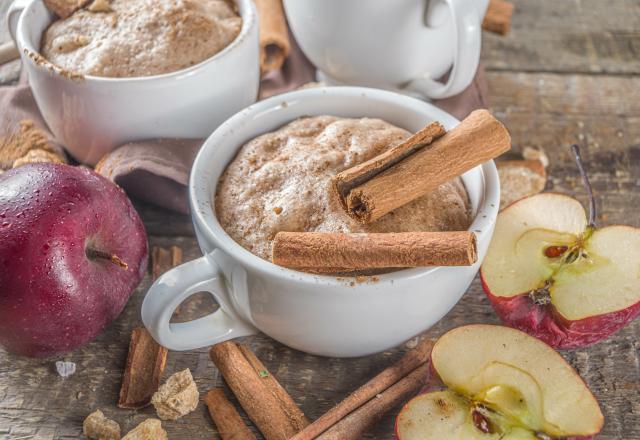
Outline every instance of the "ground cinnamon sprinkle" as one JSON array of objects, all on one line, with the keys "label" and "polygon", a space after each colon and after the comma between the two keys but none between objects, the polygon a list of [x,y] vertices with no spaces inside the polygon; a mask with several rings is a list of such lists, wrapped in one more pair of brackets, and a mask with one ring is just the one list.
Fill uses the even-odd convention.
[{"label": "ground cinnamon sprinkle", "polygon": [[30,120],[21,120],[18,129],[4,138],[0,138],[0,169],[6,170],[26,163],[35,162],[58,162],[63,163],[66,161],[56,151],[51,144],[47,135],[35,125],[34,121]]}]

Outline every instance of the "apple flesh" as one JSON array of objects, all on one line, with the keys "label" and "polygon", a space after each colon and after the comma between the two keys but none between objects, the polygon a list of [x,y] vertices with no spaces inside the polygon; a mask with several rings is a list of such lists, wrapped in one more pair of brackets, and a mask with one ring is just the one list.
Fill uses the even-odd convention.
[{"label": "apple flesh", "polygon": [[543,440],[573,438],[588,439],[602,429],[604,419],[597,402],[582,380],[558,353],[541,341],[515,329],[489,325],[469,325],[452,330],[441,337],[434,346],[431,357],[432,369],[446,389],[422,394],[409,401],[402,409],[396,421],[396,435],[401,440],[460,439]]},{"label": "apple flesh", "polygon": [[554,347],[563,349],[583,346],[594,343],[611,335],[640,314],[640,229],[624,226],[611,226],[599,229],[589,226],[584,208],[577,200],[560,194],[546,193],[522,199],[504,209],[498,216],[494,236],[481,269],[481,278],[484,289],[495,310],[505,323],[537,337]]},{"label": "apple flesh", "polygon": [[0,174],[0,296],[0,343],[7,351],[26,356],[46,357],[67,352],[90,341],[109,323],[119,315],[132,292],[145,274],[148,251],[145,230],[139,216],[122,190],[110,181],[88,169],[58,164],[30,164]]}]

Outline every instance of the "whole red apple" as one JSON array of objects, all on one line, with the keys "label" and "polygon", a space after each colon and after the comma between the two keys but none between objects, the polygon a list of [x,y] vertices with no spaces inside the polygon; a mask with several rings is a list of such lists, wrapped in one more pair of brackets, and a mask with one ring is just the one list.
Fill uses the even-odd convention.
[{"label": "whole red apple", "polygon": [[92,339],[109,323],[119,315],[132,292],[144,275],[148,254],[146,234],[141,220],[124,192],[110,181],[88,169],[59,164],[30,164],[0,174],[0,345],[10,352],[26,356],[43,357],[64,353],[80,346]]}]

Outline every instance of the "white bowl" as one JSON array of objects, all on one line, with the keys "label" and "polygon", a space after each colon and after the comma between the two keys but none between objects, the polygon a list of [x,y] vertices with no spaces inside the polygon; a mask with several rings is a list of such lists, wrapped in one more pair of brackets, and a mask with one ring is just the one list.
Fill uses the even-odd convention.
[{"label": "white bowl", "polygon": [[[477,236],[479,261],[471,267],[436,267],[407,269],[378,276],[376,280],[352,285],[351,279],[308,274],[277,266],[250,253],[229,237],[216,218],[213,199],[219,178],[240,147],[249,140],[303,116],[328,114],[345,117],[369,117],[380,118],[411,131],[416,131],[430,121],[438,120],[449,130],[459,123],[454,117],[425,102],[392,92],[356,87],[332,87],[301,90],[274,97],[250,106],[223,123],[205,142],[193,165],[189,186],[192,216],[199,245],[205,256],[176,268],[157,280],[147,294],[142,307],[142,320],[158,342],[172,350],[192,349],[260,331],[289,346],[313,354],[342,357],[362,356],[381,351],[397,345],[426,330],[440,320],[460,299],[474,278],[484,257],[492,235],[499,204],[499,182],[495,164],[490,161],[463,174],[475,218],[470,228]],[[169,324],[170,315],[186,297],[203,290],[211,292],[221,307],[217,312],[195,321],[181,324]]]},{"label": "white bowl", "polygon": [[230,45],[215,55],[189,68],[165,74],[145,77],[111,78],[85,75],[83,79],[72,79],[48,63],[36,62],[31,54],[38,54],[43,33],[55,18],[41,0],[14,0],[7,17],[9,30],[20,52],[36,102],[47,124],[55,136],[78,161],[93,165],[107,153],[126,142],[154,138],[205,138],[225,119],[256,100],[259,86],[259,51],[257,15],[252,0],[236,0],[243,22],[240,34]]}]

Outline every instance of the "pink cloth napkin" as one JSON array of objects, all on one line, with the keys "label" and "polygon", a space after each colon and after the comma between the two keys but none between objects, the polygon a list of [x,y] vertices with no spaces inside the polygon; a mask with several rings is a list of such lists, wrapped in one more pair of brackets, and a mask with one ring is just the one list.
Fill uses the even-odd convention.
[{"label": "pink cloth napkin", "polygon": [[[125,144],[103,158],[96,166],[97,171],[117,183],[131,196],[177,212],[188,213],[187,186],[191,165],[203,140],[153,139]],[[43,120],[39,113],[29,87],[23,83],[16,86],[0,87],[0,157],[2,153],[2,137],[8,136],[17,130],[21,120],[33,120],[35,125],[51,136]],[[267,74],[261,82],[260,99],[298,88],[302,85],[315,80],[315,69],[292,40],[292,52],[281,70]],[[475,109],[488,107],[487,87],[482,66],[480,66],[473,82],[465,91],[454,97],[434,102],[435,105],[461,119]],[[51,137],[51,146],[56,149],[62,148]]]}]

